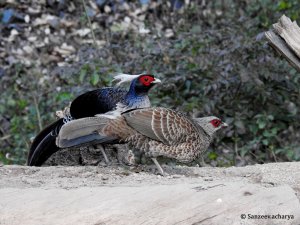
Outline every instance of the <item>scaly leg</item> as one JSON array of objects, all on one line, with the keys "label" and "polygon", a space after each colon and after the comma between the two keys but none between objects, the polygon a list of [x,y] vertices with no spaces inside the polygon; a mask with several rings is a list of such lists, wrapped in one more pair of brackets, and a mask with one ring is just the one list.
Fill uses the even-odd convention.
[{"label": "scaly leg", "polygon": [[151,158],[155,164],[157,168],[162,176],[165,176],[165,174],[162,168],[158,162],[156,158]]},{"label": "scaly leg", "polygon": [[98,146],[97,144],[97,149],[101,149],[100,150],[103,155],[105,161],[108,166],[110,163],[110,162],[105,152],[104,146],[100,144]]}]

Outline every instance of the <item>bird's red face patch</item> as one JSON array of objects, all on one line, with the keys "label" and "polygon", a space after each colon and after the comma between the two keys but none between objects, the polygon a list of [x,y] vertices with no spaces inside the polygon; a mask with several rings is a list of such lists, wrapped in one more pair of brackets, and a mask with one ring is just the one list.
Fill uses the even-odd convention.
[{"label": "bird's red face patch", "polygon": [[222,123],[222,121],[218,119],[214,119],[209,122],[216,128],[219,127]]},{"label": "bird's red face patch", "polygon": [[153,75],[142,75],[141,77],[140,75],[139,81],[145,86],[150,86],[150,85],[154,80],[155,82],[155,79]]}]

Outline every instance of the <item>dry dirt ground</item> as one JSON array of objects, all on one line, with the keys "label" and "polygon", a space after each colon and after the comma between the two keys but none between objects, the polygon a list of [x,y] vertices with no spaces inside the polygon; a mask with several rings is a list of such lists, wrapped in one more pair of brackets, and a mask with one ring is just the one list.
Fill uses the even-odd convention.
[{"label": "dry dirt ground", "polygon": [[[82,167],[46,167],[4,166],[0,167],[0,225],[27,224],[34,225],[65,224],[185,224],[300,224],[300,163],[293,163],[278,163],[240,167],[220,168],[202,167],[164,167],[168,175],[163,177],[152,172],[134,168],[113,166],[109,167],[92,166]],[[262,218],[258,218],[259,214]]]}]

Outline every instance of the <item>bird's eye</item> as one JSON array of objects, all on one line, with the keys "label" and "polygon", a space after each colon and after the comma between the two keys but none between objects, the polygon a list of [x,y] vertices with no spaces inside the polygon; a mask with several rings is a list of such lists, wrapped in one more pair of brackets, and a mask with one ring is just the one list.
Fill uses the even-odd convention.
[{"label": "bird's eye", "polygon": [[215,127],[219,127],[221,123],[221,121],[216,119],[215,119],[211,121],[211,124]]},{"label": "bird's eye", "polygon": [[149,82],[147,81],[150,79],[146,78],[144,80],[145,82]]}]

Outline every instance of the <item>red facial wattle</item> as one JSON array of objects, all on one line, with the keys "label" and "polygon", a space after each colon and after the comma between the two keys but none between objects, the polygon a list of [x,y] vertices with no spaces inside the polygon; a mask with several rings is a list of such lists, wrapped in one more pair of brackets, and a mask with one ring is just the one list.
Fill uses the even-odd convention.
[{"label": "red facial wattle", "polygon": [[147,75],[143,75],[145,76],[141,76],[139,79],[140,82],[145,86],[150,86],[153,81],[155,81],[155,78],[153,76]]},{"label": "red facial wattle", "polygon": [[209,122],[216,128],[218,127],[223,123],[221,121],[217,119],[214,119]]}]

